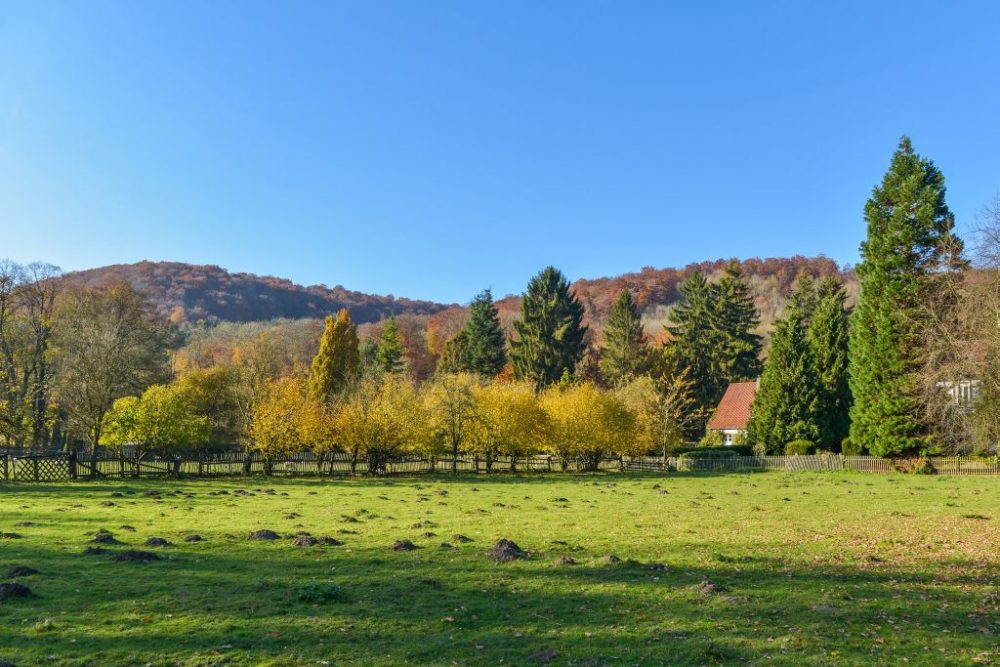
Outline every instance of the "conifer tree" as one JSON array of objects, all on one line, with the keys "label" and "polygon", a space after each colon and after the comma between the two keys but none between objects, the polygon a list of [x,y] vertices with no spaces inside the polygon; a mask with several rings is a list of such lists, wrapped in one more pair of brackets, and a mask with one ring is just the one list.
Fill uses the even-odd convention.
[{"label": "conifer tree", "polygon": [[628,289],[622,289],[612,307],[602,332],[603,342],[600,352],[599,370],[604,381],[613,386],[629,381],[641,375],[648,370],[650,359],[650,350],[643,330],[640,313]]},{"label": "conifer tree", "polygon": [[723,276],[713,289],[712,309],[718,345],[716,358],[718,371],[725,384],[756,379],[761,373],[760,353],[761,349],[761,337],[753,332],[759,324],[759,315],[749,288],[739,264],[733,261],[726,268]]},{"label": "conifer tree", "polygon": [[802,315],[797,309],[791,308],[786,318],[777,322],[772,336],[770,349],[751,412],[748,434],[750,444],[764,446],[768,452],[783,453],[786,443],[796,440],[807,440],[816,442],[820,434],[819,422],[820,402],[818,381]]},{"label": "conifer tree", "polygon": [[567,373],[571,374],[584,353],[586,328],[582,323],[584,308],[570,292],[569,282],[562,273],[550,265],[530,280],[526,294],[521,301],[521,318],[514,323],[516,337],[511,342],[511,357],[516,378],[533,382],[537,388],[542,388],[558,381]]},{"label": "conifer tree", "polygon": [[861,246],[862,261],[856,269],[861,285],[861,297],[851,319],[849,342],[850,387],[853,395],[850,432],[852,442],[879,456],[896,455],[919,450],[926,444],[927,428],[922,422],[918,390],[918,372],[927,359],[920,333],[927,315],[921,306],[936,273],[953,266],[962,251],[961,244],[952,234],[954,219],[946,203],[944,177],[932,162],[916,154],[908,137],[903,137],[880,186],[875,188],[864,209],[868,236]]},{"label": "conifer tree", "polygon": [[358,374],[360,363],[359,343],[355,326],[351,320],[347,309],[341,309],[336,317],[328,316],[318,352],[312,362],[309,384],[309,393],[312,398],[327,399],[341,391]]},{"label": "conifer tree", "polygon": [[817,286],[815,281],[811,275],[807,273],[801,273],[798,277],[796,283],[795,288],[789,298],[787,308],[795,308],[801,314],[806,325],[808,327],[814,312],[818,303],[819,296],[817,292]]},{"label": "conifer tree", "polygon": [[488,378],[494,377],[500,373],[506,363],[505,336],[492,297],[491,291],[487,289],[478,294],[470,304],[469,317],[460,331],[446,343],[439,370],[450,373],[469,372]]},{"label": "conifer tree", "polygon": [[678,369],[684,372],[693,386],[693,395],[697,410],[704,414],[713,409],[725,388],[713,362],[718,350],[716,331],[713,326],[713,310],[714,306],[713,291],[704,274],[696,271],[679,285],[681,300],[671,311],[672,326],[666,327],[670,336],[665,352]]},{"label": "conifer tree", "polygon": [[383,331],[382,336],[378,345],[375,357],[378,368],[386,373],[401,373],[405,370],[404,349],[394,315],[389,318]]},{"label": "conifer tree", "polygon": [[851,396],[848,380],[848,315],[845,307],[846,295],[838,280],[832,277],[823,278],[816,291],[818,299],[807,332],[807,338],[813,358],[818,383],[820,400],[819,443],[823,449],[838,451],[842,441],[849,433]]}]

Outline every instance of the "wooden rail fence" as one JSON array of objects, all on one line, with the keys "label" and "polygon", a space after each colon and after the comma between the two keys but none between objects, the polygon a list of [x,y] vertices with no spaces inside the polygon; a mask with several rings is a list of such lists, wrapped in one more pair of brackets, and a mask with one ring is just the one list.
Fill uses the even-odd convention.
[{"label": "wooden rail fence", "polygon": [[[352,461],[346,454],[318,457],[308,453],[276,459],[267,459],[256,453],[236,452],[204,457],[164,458],[134,458],[99,456],[95,459],[71,453],[0,452],[0,482],[51,482],[81,479],[167,477],[232,477],[258,475],[285,476],[345,476],[370,474],[365,460]],[[868,456],[820,455],[790,456],[681,456],[674,457],[607,457],[597,462],[597,469],[607,471],[662,473],[706,472],[713,473],[764,472],[770,471],[797,472],[848,471],[885,474],[898,472],[897,463],[890,459]],[[564,461],[552,456],[505,457],[485,458],[468,454],[455,457],[403,457],[386,462],[376,474],[385,475],[443,473],[566,472],[593,470],[593,462],[572,459]],[[1000,458],[934,457],[926,460],[934,474],[1000,476]]]}]

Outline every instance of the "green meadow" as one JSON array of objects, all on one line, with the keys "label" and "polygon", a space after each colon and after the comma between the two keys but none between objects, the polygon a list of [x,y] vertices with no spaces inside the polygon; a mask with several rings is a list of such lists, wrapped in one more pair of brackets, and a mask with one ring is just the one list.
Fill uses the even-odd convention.
[{"label": "green meadow", "polygon": [[[2,579],[7,598],[0,600],[0,659],[12,665],[699,665],[984,664],[1000,661],[998,566],[1000,487],[995,479],[838,473],[637,476],[612,473],[328,480],[278,479],[143,481],[0,486],[0,577],[19,566],[38,573]],[[516,542],[526,557],[497,563],[488,551],[502,537]],[[156,560],[122,560],[122,553],[155,553]],[[258,530],[275,531],[279,539],[249,539]],[[146,546],[148,538],[164,538],[168,546]],[[414,543],[411,551],[392,548],[403,539]]]}]

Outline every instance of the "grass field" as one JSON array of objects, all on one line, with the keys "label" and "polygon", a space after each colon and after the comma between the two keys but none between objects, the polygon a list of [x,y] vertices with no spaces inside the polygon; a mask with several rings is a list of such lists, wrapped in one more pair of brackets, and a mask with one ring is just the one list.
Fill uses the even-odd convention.
[{"label": "grass field", "polygon": [[[751,475],[627,476],[619,474],[512,477],[420,477],[384,480],[212,480],[0,486],[0,576],[16,565],[40,571],[11,581],[29,586],[33,596],[0,600],[0,659],[15,665],[473,665],[840,664],[967,664],[1000,662],[998,565],[1000,480],[893,475],[764,473]],[[532,554],[525,560],[496,564],[486,553],[497,539],[507,537]],[[291,536],[300,531],[338,539],[341,546],[294,547]],[[154,552],[163,558],[153,562],[118,562],[112,556],[130,548]],[[257,529],[272,529],[283,537],[272,541],[247,539]],[[90,544],[103,528],[123,545]],[[409,538],[418,549],[394,552],[392,544]],[[173,546],[144,547],[149,537],[165,537]],[[87,547],[107,549],[106,554],[84,555]],[[555,564],[564,555],[578,564]],[[185,542],[194,533],[205,541]]]}]

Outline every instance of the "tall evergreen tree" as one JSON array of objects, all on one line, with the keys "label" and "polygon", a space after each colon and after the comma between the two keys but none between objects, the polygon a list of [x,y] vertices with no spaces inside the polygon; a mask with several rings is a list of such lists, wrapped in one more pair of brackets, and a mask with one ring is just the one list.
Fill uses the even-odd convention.
[{"label": "tall evergreen tree", "polygon": [[643,330],[640,313],[628,289],[622,289],[612,307],[602,332],[603,342],[600,352],[599,368],[601,376],[608,384],[615,385],[631,380],[647,371],[650,361],[650,350]]},{"label": "tall evergreen tree", "polygon": [[820,394],[819,443],[823,449],[838,451],[842,440],[849,434],[851,397],[848,381],[848,315],[845,307],[846,295],[839,281],[831,276],[821,281],[816,291],[818,298],[806,335],[813,358]]},{"label": "tall evergreen tree", "polygon": [[880,186],[875,188],[865,207],[867,238],[861,245],[862,262],[855,268],[861,284],[861,297],[851,319],[849,342],[850,385],[853,396],[850,432],[851,441],[876,455],[896,455],[921,449],[926,444],[928,429],[923,423],[918,395],[918,372],[927,359],[920,334],[927,315],[921,304],[934,282],[934,274],[953,266],[961,252],[961,244],[952,234],[954,219],[946,203],[944,177],[932,162],[916,154],[908,137],[903,137]]},{"label": "tall evergreen tree", "polygon": [[797,277],[795,288],[789,298],[787,308],[795,308],[801,314],[806,325],[808,327],[818,303],[819,296],[817,292],[817,283],[809,273],[802,273]]},{"label": "tall evergreen tree", "polygon": [[394,316],[390,316],[382,334],[375,357],[378,368],[387,373],[402,373],[405,369],[404,349],[396,321]]},{"label": "tall evergreen tree", "polygon": [[469,317],[459,332],[447,342],[439,369],[444,372],[469,372],[488,378],[494,377],[500,373],[506,363],[505,336],[492,297],[491,291],[487,289],[479,293],[470,304]]},{"label": "tall evergreen tree", "polygon": [[759,324],[759,315],[748,285],[739,264],[733,261],[726,267],[724,275],[713,288],[712,310],[718,346],[716,355],[717,369],[725,383],[756,379],[761,373],[761,337],[754,332]]},{"label": "tall evergreen tree", "polygon": [[340,392],[358,373],[360,363],[359,342],[355,326],[351,320],[347,309],[341,309],[336,317],[328,316],[318,352],[312,362],[309,390],[312,397],[327,399]]},{"label": "tall evergreen tree", "polygon": [[567,373],[571,374],[584,353],[586,328],[582,323],[584,308],[570,292],[569,282],[562,273],[550,265],[530,280],[526,294],[521,301],[521,318],[514,323],[516,337],[511,342],[511,356],[516,378],[534,382],[538,389],[556,383]]},{"label": "tall evergreen tree", "polygon": [[670,336],[665,353],[693,385],[693,396],[697,410],[705,415],[715,407],[725,389],[724,381],[719,375],[714,362],[718,349],[718,340],[714,325],[714,293],[704,274],[696,271],[680,284],[681,299],[671,312],[672,326],[666,327]]},{"label": "tall evergreen tree", "polygon": [[753,404],[747,437],[751,444],[764,446],[768,452],[782,452],[787,443],[796,440],[808,440],[816,442],[820,435],[819,419],[820,407],[819,385],[802,315],[797,309],[791,308],[786,318],[777,322],[771,340],[769,354],[760,379],[760,384]]}]

